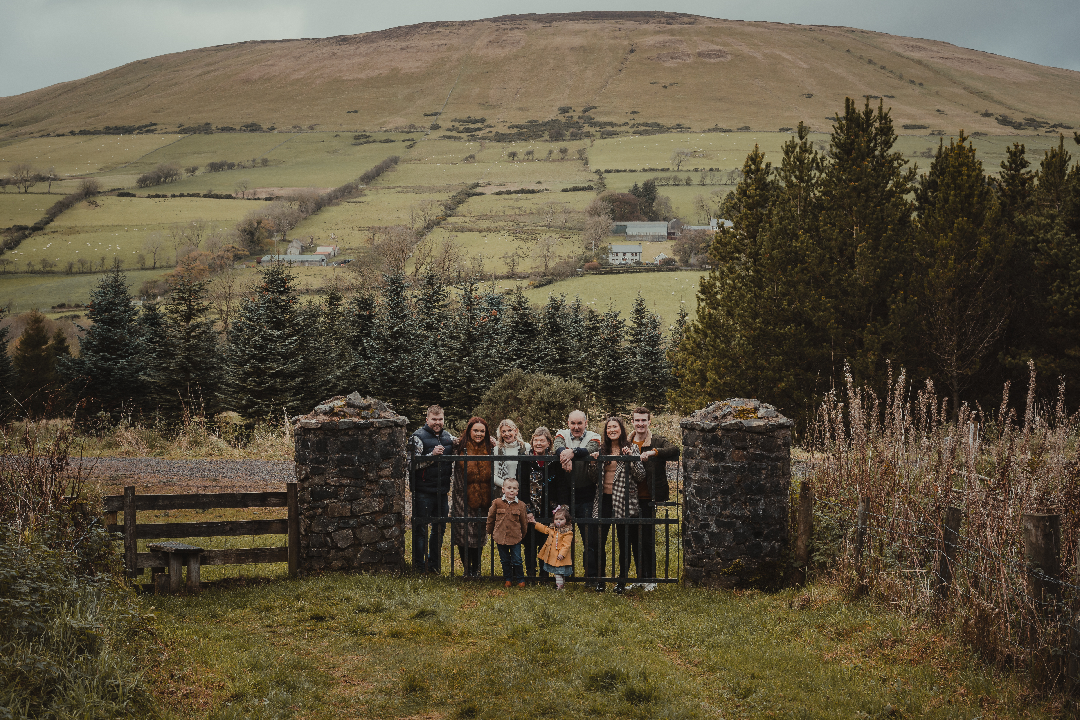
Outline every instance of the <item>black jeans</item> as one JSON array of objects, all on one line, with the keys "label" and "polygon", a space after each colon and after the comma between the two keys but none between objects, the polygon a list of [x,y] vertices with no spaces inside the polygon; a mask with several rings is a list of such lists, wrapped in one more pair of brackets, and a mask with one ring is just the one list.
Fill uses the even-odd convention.
[{"label": "black jeans", "polygon": [[419,571],[441,572],[442,547],[445,528],[445,523],[430,522],[430,538],[428,534],[429,523],[417,519],[425,517],[448,517],[449,513],[448,497],[446,493],[430,493],[418,491],[413,493],[412,522],[412,561],[414,570]]},{"label": "black jeans", "polygon": [[[593,524],[579,524],[578,529],[577,540],[585,543],[583,555],[584,559],[584,576],[590,578],[599,577],[599,558],[598,551],[602,552],[599,527]],[[590,486],[583,488],[576,488],[573,497],[573,517],[580,519],[591,518],[595,486]]]},{"label": "black jeans", "polygon": [[[531,580],[537,578],[537,554],[538,548],[541,548],[546,540],[547,536],[536,530],[530,522],[523,539],[522,544],[523,561],[526,575]],[[549,577],[549,573],[540,566],[539,573],[541,578],[545,578]],[[550,519],[545,519],[543,524],[550,525]]]},{"label": "black jeans", "polygon": [[[629,541],[638,579],[656,578],[656,561],[655,526],[651,524],[630,526]],[[652,501],[640,500],[639,505],[641,518],[655,519],[656,507]]]},{"label": "black jeans", "polygon": [[[616,535],[618,548],[613,548],[618,553],[619,575],[619,584],[625,584],[628,574],[632,549],[630,536],[631,528],[636,529],[637,526],[622,524],[615,520]],[[608,524],[598,525],[599,531],[599,541],[597,545],[597,564],[599,572],[598,578],[606,575],[606,544],[612,525]],[[613,518],[613,505],[612,494],[602,494],[600,505],[600,518]]]}]

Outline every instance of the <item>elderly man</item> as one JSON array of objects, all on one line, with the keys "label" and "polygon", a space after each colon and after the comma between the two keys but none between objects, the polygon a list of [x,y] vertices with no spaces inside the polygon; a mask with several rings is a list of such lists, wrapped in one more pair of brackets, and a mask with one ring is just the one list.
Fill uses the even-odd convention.
[{"label": "elderly man", "polygon": [[[587,415],[579,409],[569,413],[568,428],[557,431],[554,441],[554,454],[558,456],[562,471],[555,499],[561,504],[572,504],[572,515],[579,519],[591,518],[598,477],[589,468],[592,454],[600,451],[600,435],[587,429]],[[578,525],[578,536],[584,539],[585,544],[584,559],[584,573],[587,578],[598,578],[600,548],[598,525]],[[598,588],[602,591],[604,585],[598,584]]]},{"label": "elderly man", "polygon": [[[641,518],[656,518],[656,502],[667,502],[669,498],[669,488],[666,469],[668,461],[679,460],[679,448],[661,437],[651,433],[651,412],[646,407],[637,407],[632,411],[633,435],[630,440],[637,446],[646,473],[638,486],[638,500]],[[650,524],[631,529],[630,545],[639,578],[656,578],[655,526]],[[655,589],[656,583],[647,583],[643,585],[646,591]]]},{"label": "elderly man", "polygon": [[[445,523],[424,521],[417,518],[441,518],[449,516],[448,495],[450,488],[453,463],[428,460],[415,462],[409,479],[413,498],[412,515],[412,556],[414,571],[440,573]],[[409,450],[413,456],[436,458],[444,454],[452,454],[452,448],[455,438],[444,429],[444,411],[439,405],[432,405],[427,411],[425,424],[415,431],[410,438]],[[430,538],[427,530],[430,523]]]}]

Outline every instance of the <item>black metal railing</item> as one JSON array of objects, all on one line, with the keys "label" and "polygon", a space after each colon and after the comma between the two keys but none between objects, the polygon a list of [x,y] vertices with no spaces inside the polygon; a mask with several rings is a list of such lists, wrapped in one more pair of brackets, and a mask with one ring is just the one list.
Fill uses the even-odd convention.
[{"label": "black metal railing", "polygon": [[[488,505],[482,509],[482,515],[469,515],[467,496],[456,502],[448,497],[456,486],[464,492],[465,484],[463,480],[448,480],[442,488],[414,482],[417,473],[437,463],[462,463],[463,468],[474,462],[515,462],[544,463],[530,478],[528,498],[523,489],[520,498],[532,512],[536,521],[551,526],[552,509],[557,505],[568,505],[576,528],[572,544],[573,574],[565,579],[569,582],[653,584],[678,582],[683,554],[678,527],[681,520],[681,473],[676,460],[675,487],[671,488],[666,471],[652,477],[649,498],[657,498],[656,482],[669,483],[671,501],[647,501],[636,516],[630,516],[630,499],[628,495],[620,517],[603,513],[605,502],[595,503],[595,494],[603,492],[605,464],[610,461],[633,462],[637,456],[613,455],[582,461],[588,464],[587,475],[594,475],[595,483],[575,488],[570,474],[561,472],[558,455],[410,455],[409,472],[412,503],[412,536],[414,568],[444,573],[441,563],[446,542],[446,527],[486,522]],[[488,549],[487,578],[502,577],[496,571],[494,539],[485,536],[483,543]],[[460,553],[451,531],[448,575],[459,576],[456,565]],[[522,542],[523,565],[530,570],[525,553],[535,554],[543,544],[543,537],[532,537],[532,543]],[[536,561],[525,579],[530,582],[552,582]],[[429,563],[431,528],[436,528],[436,563]],[[492,465],[491,501],[502,494],[495,482]],[[430,507],[434,504],[435,514],[417,515],[417,507]],[[638,483],[631,478],[629,491],[638,495]],[[662,550],[658,549],[658,530],[663,527]],[[462,557],[462,577],[468,578],[466,560]],[[600,511],[593,518],[592,509],[597,504]],[[418,503],[420,494],[428,496]]]}]

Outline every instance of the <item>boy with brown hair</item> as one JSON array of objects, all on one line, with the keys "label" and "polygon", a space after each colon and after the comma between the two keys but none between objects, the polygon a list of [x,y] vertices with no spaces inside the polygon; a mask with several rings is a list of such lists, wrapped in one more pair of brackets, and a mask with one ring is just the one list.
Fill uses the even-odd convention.
[{"label": "boy with brown hair", "polygon": [[498,547],[506,587],[516,584],[520,587],[525,587],[525,582],[521,552],[521,543],[527,528],[527,510],[525,504],[517,498],[519,486],[516,478],[508,477],[503,482],[503,496],[493,501],[488,514],[486,528],[487,534],[491,535]]}]

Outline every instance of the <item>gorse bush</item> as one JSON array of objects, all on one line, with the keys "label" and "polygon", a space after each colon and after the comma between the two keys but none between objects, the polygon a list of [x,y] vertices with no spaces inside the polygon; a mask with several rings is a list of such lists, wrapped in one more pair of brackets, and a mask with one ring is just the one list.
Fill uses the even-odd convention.
[{"label": "gorse bush", "polygon": [[579,383],[540,373],[527,373],[515,368],[495,382],[484,394],[474,414],[484,418],[495,427],[502,419],[510,418],[518,425],[523,440],[527,441],[533,430],[542,425],[548,427],[553,433],[564,425],[570,412],[587,406],[587,391]]}]

